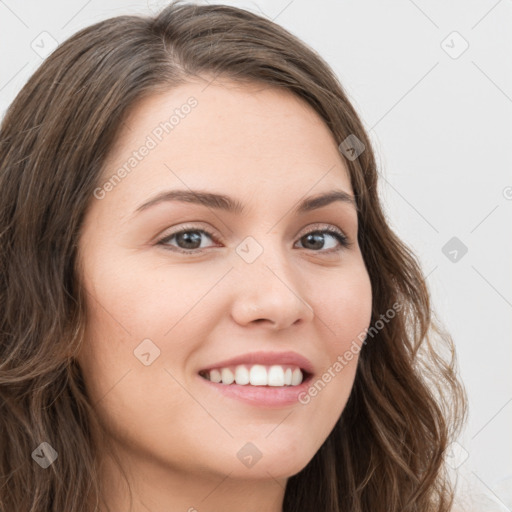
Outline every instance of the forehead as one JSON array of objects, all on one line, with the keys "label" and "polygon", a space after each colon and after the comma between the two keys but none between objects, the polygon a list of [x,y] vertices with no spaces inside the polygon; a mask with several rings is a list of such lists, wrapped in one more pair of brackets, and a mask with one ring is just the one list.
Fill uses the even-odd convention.
[{"label": "forehead", "polygon": [[[159,192],[163,187],[202,188],[212,184],[217,191],[230,189],[236,194],[237,189],[243,195],[261,192],[279,194],[285,192],[301,196],[314,187],[316,192],[341,187],[350,192],[350,178],[334,137],[325,123],[310,105],[290,92],[263,84],[242,84],[224,80],[220,82],[192,82],[146,97],[135,104],[123,121],[120,133],[106,163],[103,179],[107,180],[123,166],[127,171],[115,193],[122,188],[126,194],[139,196]],[[133,156],[134,152],[140,153],[145,146],[144,156]]]}]

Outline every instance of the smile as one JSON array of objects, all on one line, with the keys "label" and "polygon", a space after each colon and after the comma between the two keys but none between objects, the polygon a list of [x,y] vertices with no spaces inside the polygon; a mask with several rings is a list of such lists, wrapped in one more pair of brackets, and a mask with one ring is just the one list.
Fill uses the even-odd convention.
[{"label": "smile", "polygon": [[240,364],[240,365],[209,369],[199,372],[199,375],[209,381],[222,384],[229,385],[235,384],[240,385],[281,387],[286,386],[296,386],[301,384],[303,380],[309,376],[306,371],[294,365],[274,365],[268,366],[259,364],[247,365]]}]

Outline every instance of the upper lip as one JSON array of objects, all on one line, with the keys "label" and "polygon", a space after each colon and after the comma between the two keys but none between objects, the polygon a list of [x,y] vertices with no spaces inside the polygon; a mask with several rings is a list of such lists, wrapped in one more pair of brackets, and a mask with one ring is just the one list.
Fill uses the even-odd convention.
[{"label": "upper lip", "polygon": [[293,351],[279,352],[268,352],[261,351],[244,354],[230,359],[219,361],[201,369],[200,371],[205,371],[214,368],[219,368],[244,364],[253,365],[251,364],[272,365],[293,365],[298,367],[310,374],[314,374],[314,369],[312,363],[305,357]]}]

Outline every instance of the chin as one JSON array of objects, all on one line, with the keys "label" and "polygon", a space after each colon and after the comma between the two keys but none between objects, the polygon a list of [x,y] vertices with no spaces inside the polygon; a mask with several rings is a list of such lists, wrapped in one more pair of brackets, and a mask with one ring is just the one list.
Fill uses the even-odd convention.
[{"label": "chin", "polygon": [[231,477],[263,479],[274,478],[279,479],[288,478],[300,472],[310,461],[314,457],[315,453],[307,454],[302,450],[292,449],[284,443],[274,450],[271,445],[261,450],[260,454],[255,450],[252,452],[253,458],[247,457],[248,460],[244,461],[246,453],[250,454],[253,448],[249,444],[245,452],[237,453],[235,457],[231,462],[229,469],[225,467],[221,468],[224,473],[232,471]]}]

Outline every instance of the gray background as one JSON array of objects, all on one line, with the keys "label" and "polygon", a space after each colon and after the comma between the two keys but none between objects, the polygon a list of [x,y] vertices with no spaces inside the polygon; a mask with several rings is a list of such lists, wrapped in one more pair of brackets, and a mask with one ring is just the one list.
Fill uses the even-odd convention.
[{"label": "gray background", "polygon": [[[450,464],[466,497],[470,488],[474,503],[466,502],[465,510],[512,510],[512,391],[510,371],[512,352],[510,337],[512,329],[511,231],[512,195],[511,154],[512,130],[512,0],[434,2],[406,0],[380,2],[376,0],[354,1],[259,0],[218,2],[244,7],[273,19],[316,49],[335,70],[370,133],[382,176],[380,190],[391,225],[418,255],[423,267],[437,313],[456,341],[461,374],[470,396],[470,418],[465,432],[453,448]],[[39,1],[0,0],[0,116],[41,61],[54,40],[61,43],[80,28],[112,16],[156,12],[168,2],[99,0]]]}]

